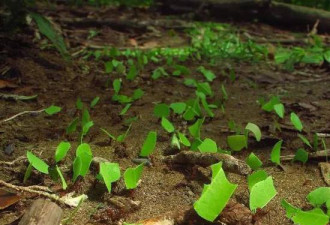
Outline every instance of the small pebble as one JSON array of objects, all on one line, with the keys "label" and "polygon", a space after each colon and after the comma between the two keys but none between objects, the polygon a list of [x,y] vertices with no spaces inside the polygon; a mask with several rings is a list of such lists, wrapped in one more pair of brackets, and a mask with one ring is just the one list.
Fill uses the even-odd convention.
[{"label": "small pebble", "polygon": [[15,144],[13,143],[8,144],[4,149],[4,152],[5,154],[10,156],[11,155],[12,155],[15,150]]},{"label": "small pebble", "polygon": [[135,158],[131,160],[133,161],[131,162],[137,163],[135,164],[139,164],[143,163],[148,166],[152,166],[152,165],[151,161],[147,158]]}]

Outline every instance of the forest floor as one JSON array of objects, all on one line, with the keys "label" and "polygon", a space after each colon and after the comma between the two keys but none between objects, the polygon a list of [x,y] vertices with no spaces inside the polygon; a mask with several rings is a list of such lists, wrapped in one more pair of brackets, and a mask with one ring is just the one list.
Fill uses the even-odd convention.
[{"label": "forest floor", "polygon": [[[298,64],[294,70],[290,71],[275,63],[271,52],[278,47],[278,43],[270,44],[269,40],[292,40],[293,45],[300,45],[296,38],[307,36],[302,33],[294,33],[258,23],[239,23],[231,24],[235,34],[244,42],[248,36],[266,46],[270,53],[266,59],[241,59],[225,57],[214,60],[203,58],[199,60],[190,58],[177,64],[183,65],[191,71],[186,75],[172,76],[174,69],[163,60],[156,62],[149,61],[132,81],[127,80],[124,75],[116,72],[106,73],[104,63],[112,59],[102,55],[102,46],[113,46],[119,49],[131,49],[140,48],[144,51],[157,48],[190,46],[191,38],[182,28],[187,24],[178,24],[179,18],[166,16],[144,10],[79,8],[68,8],[59,6],[43,12],[62,28],[62,32],[73,56],[70,62],[65,61],[54,48],[49,48],[50,43],[36,39],[31,27],[14,38],[2,37],[1,45],[0,88],[1,94],[11,94],[37,97],[27,101],[0,98],[0,114],[2,120],[23,111],[44,109],[51,105],[61,106],[63,111],[51,116],[44,113],[22,115],[0,124],[0,160],[8,162],[25,155],[28,150],[50,163],[57,145],[64,140],[71,141],[72,148],[63,164],[70,167],[75,154],[74,150],[79,144],[78,132],[66,134],[67,125],[81,112],[75,108],[78,96],[87,107],[97,95],[101,100],[89,111],[94,125],[83,140],[91,146],[93,155],[119,164],[122,172],[135,165],[132,161],[138,156],[148,131],[157,131],[158,136],[156,148],[151,157],[152,165],[144,168],[139,186],[133,191],[126,191],[123,186],[123,178],[113,185],[112,194],[108,193],[105,185],[95,180],[96,169],[72,185],[70,171],[64,174],[70,188],[63,192],[59,182],[54,182],[46,175],[35,172],[26,184],[21,184],[27,165],[27,160],[16,169],[1,166],[0,179],[16,185],[33,185],[47,186],[60,195],[74,191],[88,196],[72,219],[72,224],[116,224],[120,222],[137,223],[142,220],[169,217],[182,213],[181,224],[220,224],[225,221],[229,224],[292,224],[281,205],[282,198],[301,209],[311,209],[305,198],[307,194],[318,187],[327,186],[318,165],[327,158],[309,159],[307,163],[283,161],[283,168],[270,163],[270,153],[276,141],[283,140],[281,155],[294,155],[299,147],[314,152],[299,139],[297,132],[290,122],[290,111],[298,114],[304,126],[302,133],[311,141],[315,132],[324,137],[326,145],[330,146],[330,100],[329,64],[311,65]],[[193,211],[187,211],[200,196],[204,184],[210,183],[210,169],[199,165],[165,163],[162,157],[179,152],[171,144],[171,136],[161,127],[160,119],[154,116],[154,106],[159,103],[184,102],[195,97],[195,89],[184,85],[185,77],[205,82],[205,77],[197,70],[201,65],[210,70],[217,76],[210,84],[214,93],[213,97],[208,98],[209,102],[223,101],[223,109],[214,109],[214,118],[206,118],[201,130],[201,138],[213,138],[222,149],[228,149],[227,136],[236,132],[227,127],[229,123],[240,131],[250,122],[258,125],[262,132],[262,139],[258,143],[251,135],[248,148],[231,154],[236,158],[244,161],[252,151],[264,164],[263,168],[273,179],[277,194],[263,209],[247,221],[223,218],[210,223],[198,218]],[[23,212],[37,196],[24,193],[18,203],[0,211],[0,224],[16,224]],[[231,198],[249,212],[249,193],[246,175],[225,171],[230,182],[239,185]],[[140,88],[145,92],[142,98],[134,101],[125,115],[119,115],[124,105],[112,100],[113,91],[112,82],[116,78],[122,78],[121,94],[131,95],[135,89]],[[273,112],[265,112],[257,102],[262,98],[269,100],[271,96],[280,96],[285,108],[285,116],[282,120]],[[112,140],[99,129],[105,129],[116,136],[126,131],[128,118],[135,118],[127,137],[123,143]],[[186,121],[172,113],[169,120],[184,133],[188,134],[187,128],[195,121]],[[151,24],[136,27],[122,24],[114,26],[105,22],[110,21],[145,21]],[[150,76],[160,65],[170,74],[154,80]],[[74,210],[64,206],[64,219]],[[221,85],[226,89],[228,100],[224,101]],[[98,21],[88,23],[83,20],[87,18]],[[172,24],[156,25],[174,20]],[[189,151],[187,147],[181,146],[181,151]],[[75,22],[74,18],[79,17],[83,22]],[[117,57],[127,65],[124,57]],[[323,35],[324,41],[329,37]],[[319,149],[324,149],[321,143]]]}]

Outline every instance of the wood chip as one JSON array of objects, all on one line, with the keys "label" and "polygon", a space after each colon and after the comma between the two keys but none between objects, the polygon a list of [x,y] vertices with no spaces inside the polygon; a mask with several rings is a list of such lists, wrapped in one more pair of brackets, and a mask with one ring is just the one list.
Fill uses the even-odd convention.
[{"label": "wood chip", "polygon": [[319,165],[321,172],[322,175],[325,182],[329,187],[330,185],[330,163],[326,162],[321,162],[317,165]]}]

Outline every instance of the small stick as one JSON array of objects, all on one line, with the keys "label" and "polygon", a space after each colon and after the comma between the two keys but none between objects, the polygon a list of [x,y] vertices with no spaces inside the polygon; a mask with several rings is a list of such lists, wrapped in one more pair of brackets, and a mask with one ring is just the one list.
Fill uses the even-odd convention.
[{"label": "small stick", "polygon": [[[61,204],[66,205],[72,207],[72,205],[68,202],[61,198],[57,195],[55,194],[51,194],[47,192],[43,191],[35,190],[36,188],[35,184],[34,186],[27,187],[15,185],[6,182],[2,180],[0,180],[0,186],[4,186],[10,189],[15,190],[19,192],[25,192],[39,195],[40,196],[48,198],[57,202]],[[39,189],[43,189],[45,188],[41,188],[39,185]]]},{"label": "small stick", "polygon": [[[323,150],[310,153],[309,154],[309,158],[316,159],[325,157],[329,156],[330,158],[330,149],[327,149]],[[281,161],[290,161],[294,159],[295,155],[288,155],[284,156],[281,156]]]},{"label": "small stick", "polygon": [[1,121],[0,120],[0,124],[6,122],[7,122],[14,119],[19,116],[26,114],[37,114],[42,112],[46,109],[40,109],[42,110],[30,111],[24,111],[14,115],[8,118]]},{"label": "small stick", "polygon": [[12,161],[8,162],[4,161],[0,161],[0,166],[4,165],[5,166],[9,166],[11,167],[15,165],[19,162],[28,159],[24,156],[21,156],[16,159]]}]

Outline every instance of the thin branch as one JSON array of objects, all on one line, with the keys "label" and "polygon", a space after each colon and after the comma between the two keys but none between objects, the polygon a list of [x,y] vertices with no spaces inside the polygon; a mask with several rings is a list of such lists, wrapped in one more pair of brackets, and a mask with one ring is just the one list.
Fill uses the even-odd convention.
[{"label": "thin branch", "polygon": [[31,111],[24,111],[14,115],[8,118],[1,121],[0,120],[0,124],[6,122],[7,122],[14,119],[19,116],[26,114],[38,114],[44,111],[46,109],[39,109],[41,110]]},{"label": "thin branch", "polygon": [[11,167],[15,165],[19,162],[28,159],[24,156],[22,156],[18,157],[18,158],[14,160],[9,162],[5,161],[0,161],[0,166],[9,166]]}]

